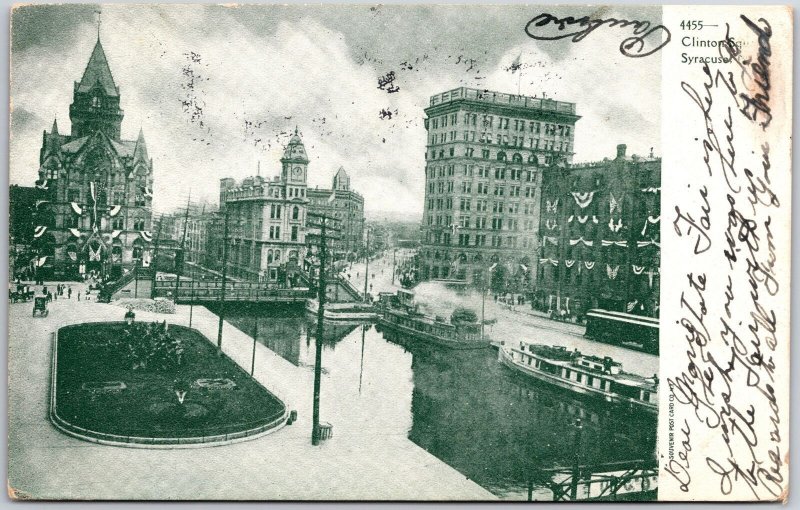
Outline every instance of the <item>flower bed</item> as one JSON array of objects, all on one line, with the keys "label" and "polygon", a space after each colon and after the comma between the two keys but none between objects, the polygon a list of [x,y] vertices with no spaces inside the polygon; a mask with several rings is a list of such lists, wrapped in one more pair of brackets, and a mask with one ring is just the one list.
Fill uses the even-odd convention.
[{"label": "flower bed", "polygon": [[[90,438],[107,439],[111,442],[152,442],[164,444],[170,440],[185,442],[184,438],[192,438],[197,442],[207,442],[211,439],[246,435],[251,431],[262,432],[279,424],[286,413],[285,405],[226,356],[218,354],[215,346],[193,329],[162,323],[89,323],[61,328],[58,333],[55,372],[55,400],[50,413],[59,428]],[[229,380],[225,385],[202,385],[197,380]]]}]

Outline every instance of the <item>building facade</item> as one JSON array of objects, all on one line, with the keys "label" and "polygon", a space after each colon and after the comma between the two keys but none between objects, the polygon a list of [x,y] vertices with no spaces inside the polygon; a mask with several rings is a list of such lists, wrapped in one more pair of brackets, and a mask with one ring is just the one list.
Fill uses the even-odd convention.
[{"label": "building facade", "polygon": [[217,219],[218,213],[217,208],[207,204],[189,203],[188,208],[188,215],[186,210],[161,215],[155,228],[155,236],[161,243],[167,240],[176,241],[179,250],[183,253],[179,256],[185,262],[201,265],[206,265],[207,258],[206,253],[213,248],[210,242],[212,225]]},{"label": "building facade", "polygon": [[575,123],[579,118],[573,103],[472,89],[463,87],[432,96],[426,114],[425,126],[428,134],[425,175],[425,197],[420,255],[420,276],[424,279],[455,279],[474,283],[489,284],[496,289],[530,290],[535,283],[535,255],[538,250],[538,235],[542,174],[544,169],[564,166],[572,161]]},{"label": "building facade", "polygon": [[120,106],[120,91],[114,81],[103,47],[98,39],[80,81],[74,83],[73,100],[70,110],[71,134],[61,134],[55,120],[49,133],[44,131],[40,156],[39,180],[35,183],[38,192],[33,247],[37,254],[37,270],[43,278],[75,278],[89,271],[113,278],[137,263],[147,264],[150,258],[152,209],[153,166],[141,129],[136,140],[121,139],[121,125],[124,113]]},{"label": "building facade", "polygon": [[338,227],[340,231],[336,233],[337,238],[332,244],[334,260],[353,259],[362,251],[364,230],[364,201],[363,196],[351,189],[349,176],[343,167],[339,167],[333,178],[332,189],[308,189],[309,211],[316,214],[324,214],[338,220]]},{"label": "building facade", "polygon": [[568,318],[581,317],[588,309],[597,308],[657,317],[660,285],[660,218],[661,158],[626,156],[626,145],[618,145],[615,159],[561,168],[545,168],[542,189],[542,210],[539,228],[538,282],[534,297],[534,308]]},{"label": "building facade", "polygon": [[[223,242],[225,244],[224,227],[227,222],[228,272],[234,276],[251,280],[291,285],[302,267],[305,254],[306,218],[308,203],[307,183],[308,159],[305,148],[296,129],[281,159],[281,173],[270,180],[258,176],[246,178],[237,184],[233,178],[223,178],[220,182],[220,214],[223,218]],[[215,230],[219,230],[220,225],[216,224]],[[210,236],[216,238],[217,232]]]}]

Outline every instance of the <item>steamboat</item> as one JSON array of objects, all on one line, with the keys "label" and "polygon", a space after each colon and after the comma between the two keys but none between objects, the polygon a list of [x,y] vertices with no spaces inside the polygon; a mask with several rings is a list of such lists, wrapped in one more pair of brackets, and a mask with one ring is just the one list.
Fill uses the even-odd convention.
[{"label": "steamboat", "polygon": [[499,361],[510,368],[541,381],[575,393],[601,399],[611,403],[656,414],[658,405],[658,377],[645,378],[622,370],[622,365],[611,358],[583,355],[578,351],[568,351],[564,346],[550,346],[539,344],[520,342],[519,348],[503,345],[499,349]]},{"label": "steamboat", "polygon": [[482,337],[479,323],[465,322],[450,323],[439,317],[432,317],[419,312],[418,307],[414,302],[414,295],[412,291],[401,289],[395,294],[383,293],[379,295],[379,307],[381,311],[377,324],[383,329],[390,329],[430,343],[454,349],[478,349],[488,347],[490,342]]}]

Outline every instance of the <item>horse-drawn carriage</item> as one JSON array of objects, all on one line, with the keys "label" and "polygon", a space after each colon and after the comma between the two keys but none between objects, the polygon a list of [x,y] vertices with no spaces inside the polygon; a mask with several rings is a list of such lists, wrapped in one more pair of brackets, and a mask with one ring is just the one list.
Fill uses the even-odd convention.
[{"label": "horse-drawn carriage", "polygon": [[49,312],[47,308],[48,299],[47,296],[38,296],[34,298],[34,306],[32,316],[36,316],[37,312],[43,317],[48,316]]},{"label": "horse-drawn carriage", "polygon": [[16,290],[9,289],[9,298],[10,302],[14,303],[19,302],[27,302],[31,301],[34,297],[35,292],[30,286],[26,285],[17,285]]}]

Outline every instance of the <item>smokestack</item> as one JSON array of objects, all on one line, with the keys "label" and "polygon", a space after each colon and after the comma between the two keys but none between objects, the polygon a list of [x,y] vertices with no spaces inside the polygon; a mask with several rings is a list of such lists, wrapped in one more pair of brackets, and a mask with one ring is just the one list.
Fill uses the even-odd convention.
[{"label": "smokestack", "polygon": [[627,148],[626,144],[618,144],[617,147],[617,153],[616,157],[617,159],[621,159],[625,157]]}]

